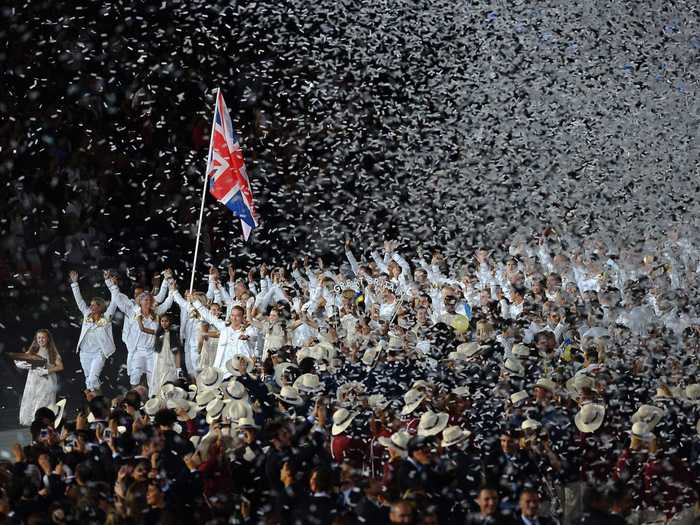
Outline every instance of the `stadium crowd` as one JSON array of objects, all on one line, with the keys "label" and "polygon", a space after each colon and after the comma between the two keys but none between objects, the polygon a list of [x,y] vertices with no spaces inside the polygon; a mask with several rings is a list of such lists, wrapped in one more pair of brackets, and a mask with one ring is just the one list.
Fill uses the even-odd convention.
[{"label": "stadium crowd", "polygon": [[[345,247],[347,263],[331,270],[322,261],[294,261],[289,268],[260,266],[244,273],[229,265],[225,277],[211,266],[206,291],[185,291],[168,269],[154,279],[153,289],[127,288],[115,271],[104,270],[105,298],[82,299],[78,273],[70,272],[71,289],[83,319],[76,347],[85,376],[84,407],[72,418],[64,410],[51,377],[62,372],[61,357],[47,330],[39,330],[28,352],[43,358],[46,365],[21,364],[29,370],[21,414],[31,429],[32,444],[13,448],[14,459],[0,464],[0,520],[4,523],[103,523],[114,524],[199,523],[547,525],[553,524],[697,523],[700,482],[700,383],[698,348],[700,322],[694,296],[700,253],[687,240],[671,235],[653,252],[636,256],[594,240],[567,246],[549,229],[535,238],[514,242],[500,261],[486,248],[477,250],[468,264],[452,264],[438,252],[407,262],[393,241],[358,262],[348,242]],[[119,311],[124,315],[123,339],[131,388],[111,400],[100,392],[105,360],[122,358],[111,332]]]}]

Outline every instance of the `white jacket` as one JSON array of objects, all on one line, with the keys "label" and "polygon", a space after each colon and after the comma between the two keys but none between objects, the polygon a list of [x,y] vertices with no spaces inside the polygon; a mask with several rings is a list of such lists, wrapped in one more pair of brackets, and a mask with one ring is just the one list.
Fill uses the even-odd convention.
[{"label": "white jacket", "polygon": [[[112,297],[112,303],[124,313],[126,322],[127,317],[133,324],[127,335],[127,339],[125,342],[128,348],[135,349],[141,332],[138,324],[137,317],[141,311],[140,306],[135,304],[135,302],[131,300],[124,294],[119,292],[119,288],[111,282],[107,284],[110,290]],[[157,316],[164,315],[173,303],[173,295],[171,292],[163,303],[155,307],[153,311]]]},{"label": "white jacket", "polygon": [[[251,358],[256,357],[256,342],[258,335],[258,331],[252,326],[248,327],[245,331],[235,330],[224,321],[213,316],[206,307],[196,300],[192,303],[204,320],[218,330],[220,334],[217,349],[216,355],[213,366],[217,368],[224,369],[227,361],[236,355],[242,354]],[[238,337],[242,335],[248,336],[248,340],[242,340]]]},{"label": "white jacket", "polygon": [[71,288],[77,305],[83,317],[80,336],[76,348],[76,352],[79,352],[81,343],[89,330],[94,330],[100,343],[100,350],[106,358],[110,357],[115,351],[116,347],[114,342],[111,321],[117,305],[113,294],[111,301],[101,319],[96,323],[89,318],[90,309],[84,300],[81,294],[78,283],[71,283]]}]

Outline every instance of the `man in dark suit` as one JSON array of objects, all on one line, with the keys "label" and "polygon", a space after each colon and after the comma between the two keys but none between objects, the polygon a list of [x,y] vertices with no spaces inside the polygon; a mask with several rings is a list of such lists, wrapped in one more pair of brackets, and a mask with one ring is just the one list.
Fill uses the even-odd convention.
[{"label": "man in dark suit", "polygon": [[468,514],[464,525],[509,525],[509,518],[501,514],[499,510],[499,499],[498,492],[495,486],[483,485],[480,490],[477,501],[480,511]]},{"label": "man in dark suit", "polygon": [[547,517],[540,517],[539,514],[540,499],[536,489],[530,487],[526,487],[521,491],[519,499],[519,510],[514,514],[511,525],[555,525],[554,521]]}]

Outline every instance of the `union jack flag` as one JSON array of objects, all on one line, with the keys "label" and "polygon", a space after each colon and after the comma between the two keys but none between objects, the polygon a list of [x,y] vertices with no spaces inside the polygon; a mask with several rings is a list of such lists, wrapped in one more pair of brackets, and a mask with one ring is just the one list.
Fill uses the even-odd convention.
[{"label": "union jack flag", "polygon": [[209,191],[216,199],[232,211],[241,221],[244,240],[248,240],[251,230],[258,226],[250,184],[246,171],[242,151],[222,94],[218,89],[215,107],[213,126],[207,165],[207,175],[209,182]]}]

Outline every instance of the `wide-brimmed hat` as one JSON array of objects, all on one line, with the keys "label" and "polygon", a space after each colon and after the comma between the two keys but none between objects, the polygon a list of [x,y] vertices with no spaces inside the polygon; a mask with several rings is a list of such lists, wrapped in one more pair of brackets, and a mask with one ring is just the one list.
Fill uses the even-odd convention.
[{"label": "wide-brimmed hat", "polygon": [[298,368],[295,364],[288,362],[284,362],[275,366],[274,371],[274,378],[276,383],[280,388],[284,386],[282,379],[287,371],[293,368]]},{"label": "wide-brimmed hat", "polygon": [[242,418],[251,418],[254,416],[252,407],[247,401],[239,400],[226,400],[222,416],[229,420],[235,422]]},{"label": "wide-brimmed hat", "polygon": [[333,423],[331,431],[332,435],[337,435],[345,431],[352,422],[357,415],[355,412],[351,412],[344,408],[339,408],[334,412],[332,417]]},{"label": "wide-brimmed hat", "polygon": [[664,385],[657,387],[655,396],[652,398],[656,401],[663,401],[661,402],[669,401],[673,399],[673,395],[668,387]]},{"label": "wide-brimmed hat", "polygon": [[384,346],[384,342],[380,341],[375,348],[368,348],[363,354],[361,359],[362,363],[366,366],[371,367],[375,365],[382,351]]},{"label": "wide-brimmed hat", "polygon": [[246,388],[238,381],[234,379],[230,379],[226,384],[224,391],[229,398],[235,400],[244,400],[248,398],[248,394]]},{"label": "wide-brimmed hat", "polygon": [[222,415],[223,410],[225,406],[223,401],[217,397],[209,403],[206,407],[206,420],[207,424],[211,425],[215,421],[219,419]]},{"label": "wide-brimmed hat", "polygon": [[198,410],[197,404],[191,402],[183,399],[168,399],[166,402],[166,407],[173,410],[177,412],[178,410],[183,409],[187,411],[187,417],[182,416],[178,416],[178,420],[186,422],[187,418],[192,419],[196,417]]},{"label": "wide-brimmed hat", "polygon": [[530,349],[526,345],[521,343],[518,343],[513,346],[511,350],[511,354],[517,358],[529,358],[531,354]]},{"label": "wide-brimmed hat", "polygon": [[532,386],[532,388],[541,388],[549,391],[550,392],[554,393],[557,387],[556,383],[551,379],[547,377],[540,377]]},{"label": "wide-brimmed hat", "polygon": [[198,374],[197,379],[198,389],[201,390],[212,389],[218,387],[222,383],[224,374],[220,369],[213,367],[206,367]]},{"label": "wide-brimmed hat", "polygon": [[154,416],[160,409],[166,408],[165,401],[158,397],[151,397],[144,405],[144,409],[145,413],[149,416]]},{"label": "wide-brimmed hat", "polygon": [[404,431],[400,431],[393,434],[389,437],[383,436],[378,439],[379,443],[386,448],[391,448],[397,451],[402,457],[406,457],[408,453],[408,444],[411,438],[411,435]]},{"label": "wide-brimmed hat", "polygon": [[336,390],[336,398],[339,402],[343,402],[347,396],[353,392],[356,396],[361,395],[365,393],[366,389],[365,385],[357,381],[350,381],[339,386]]},{"label": "wide-brimmed hat", "polygon": [[421,416],[417,432],[419,436],[423,436],[425,437],[437,435],[444,430],[448,423],[449,418],[449,414],[445,413],[435,413],[431,411],[427,411]]},{"label": "wide-brimmed hat", "polygon": [[541,426],[540,422],[536,420],[531,418],[526,418],[528,419],[523,420],[520,427],[522,431],[533,431],[539,429]]},{"label": "wide-brimmed hat", "polygon": [[53,412],[55,416],[54,423],[54,429],[57,429],[60,425],[62,421],[64,414],[67,400],[68,399],[64,398],[53,404],[49,405],[49,409]]},{"label": "wide-brimmed hat", "polygon": [[685,396],[688,401],[695,404],[700,404],[700,383],[695,383],[686,386],[685,391]]},{"label": "wide-brimmed hat", "polygon": [[324,387],[320,380],[319,376],[313,373],[306,373],[298,377],[295,381],[293,385],[300,393],[309,394],[314,394],[323,391]]},{"label": "wide-brimmed hat", "polygon": [[240,417],[236,425],[238,430],[253,429],[258,429],[261,427],[256,424],[254,419],[250,417]]},{"label": "wide-brimmed hat", "polygon": [[522,390],[511,394],[509,398],[511,403],[511,404],[516,405],[521,402],[528,398],[529,396],[528,392],[526,390]]},{"label": "wide-brimmed hat", "polygon": [[464,355],[464,357],[468,358],[474,356],[484,349],[486,347],[481,347],[478,342],[467,342],[461,344],[457,346],[457,353]]},{"label": "wide-brimmed hat", "polygon": [[206,390],[200,390],[195,397],[195,401],[199,409],[203,409],[212,401],[217,398],[221,398],[221,392],[217,389],[208,389]]},{"label": "wide-brimmed hat", "polygon": [[649,426],[649,430],[652,430],[658,423],[664,415],[664,411],[656,406],[644,404],[640,406],[631,418],[632,423],[642,422]]},{"label": "wide-brimmed hat", "polygon": [[275,394],[275,397],[284,402],[292,405],[299,406],[304,404],[304,401],[295,387],[286,385],[281,388],[281,389],[279,394]]},{"label": "wide-brimmed hat", "polygon": [[581,374],[577,374],[566,382],[566,387],[569,392],[575,396],[580,395],[584,389],[591,389],[591,390],[595,388],[595,380],[591,377],[585,374]]},{"label": "wide-brimmed hat", "polygon": [[458,386],[452,389],[451,392],[455,395],[461,397],[470,397],[471,393],[470,389],[468,385],[461,385],[463,386]]},{"label": "wide-brimmed hat", "polygon": [[242,354],[235,355],[225,363],[225,368],[231,375],[236,376],[240,376],[241,374],[239,370],[239,361],[244,360],[246,364],[246,373],[251,374],[254,369],[254,363],[249,357]]},{"label": "wide-brimmed hat", "polygon": [[160,397],[167,401],[173,399],[187,399],[187,391],[180,387],[171,383],[167,383],[162,386],[160,392]]},{"label": "wide-brimmed hat", "polygon": [[630,432],[632,436],[636,437],[644,441],[649,441],[655,437],[652,431],[653,427],[642,421],[638,421],[633,424]]},{"label": "wide-brimmed hat", "polygon": [[525,375],[525,371],[524,367],[520,361],[516,358],[512,357],[505,360],[503,367],[510,375],[517,376],[521,377]]},{"label": "wide-brimmed hat", "polygon": [[418,390],[414,389],[410,389],[403,395],[404,401],[404,406],[401,411],[401,415],[407,415],[411,413],[424,401],[426,397],[424,393]]},{"label": "wide-brimmed hat", "polygon": [[449,448],[464,442],[473,434],[469,431],[464,430],[457,426],[449,426],[443,430],[442,437],[441,446],[444,448]]},{"label": "wide-brimmed hat", "polygon": [[591,433],[596,431],[602,425],[606,411],[605,406],[599,404],[587,403],[581,407],[580,411],[574,417],[576,427],[582,432],[587,433]]},{"label": "wide-brimmed hat", "polygon": [[370,408],[378,410],[384,410],[389,404],[389,402],[383,394],[373,394],[368,397],[367,401]]}]

